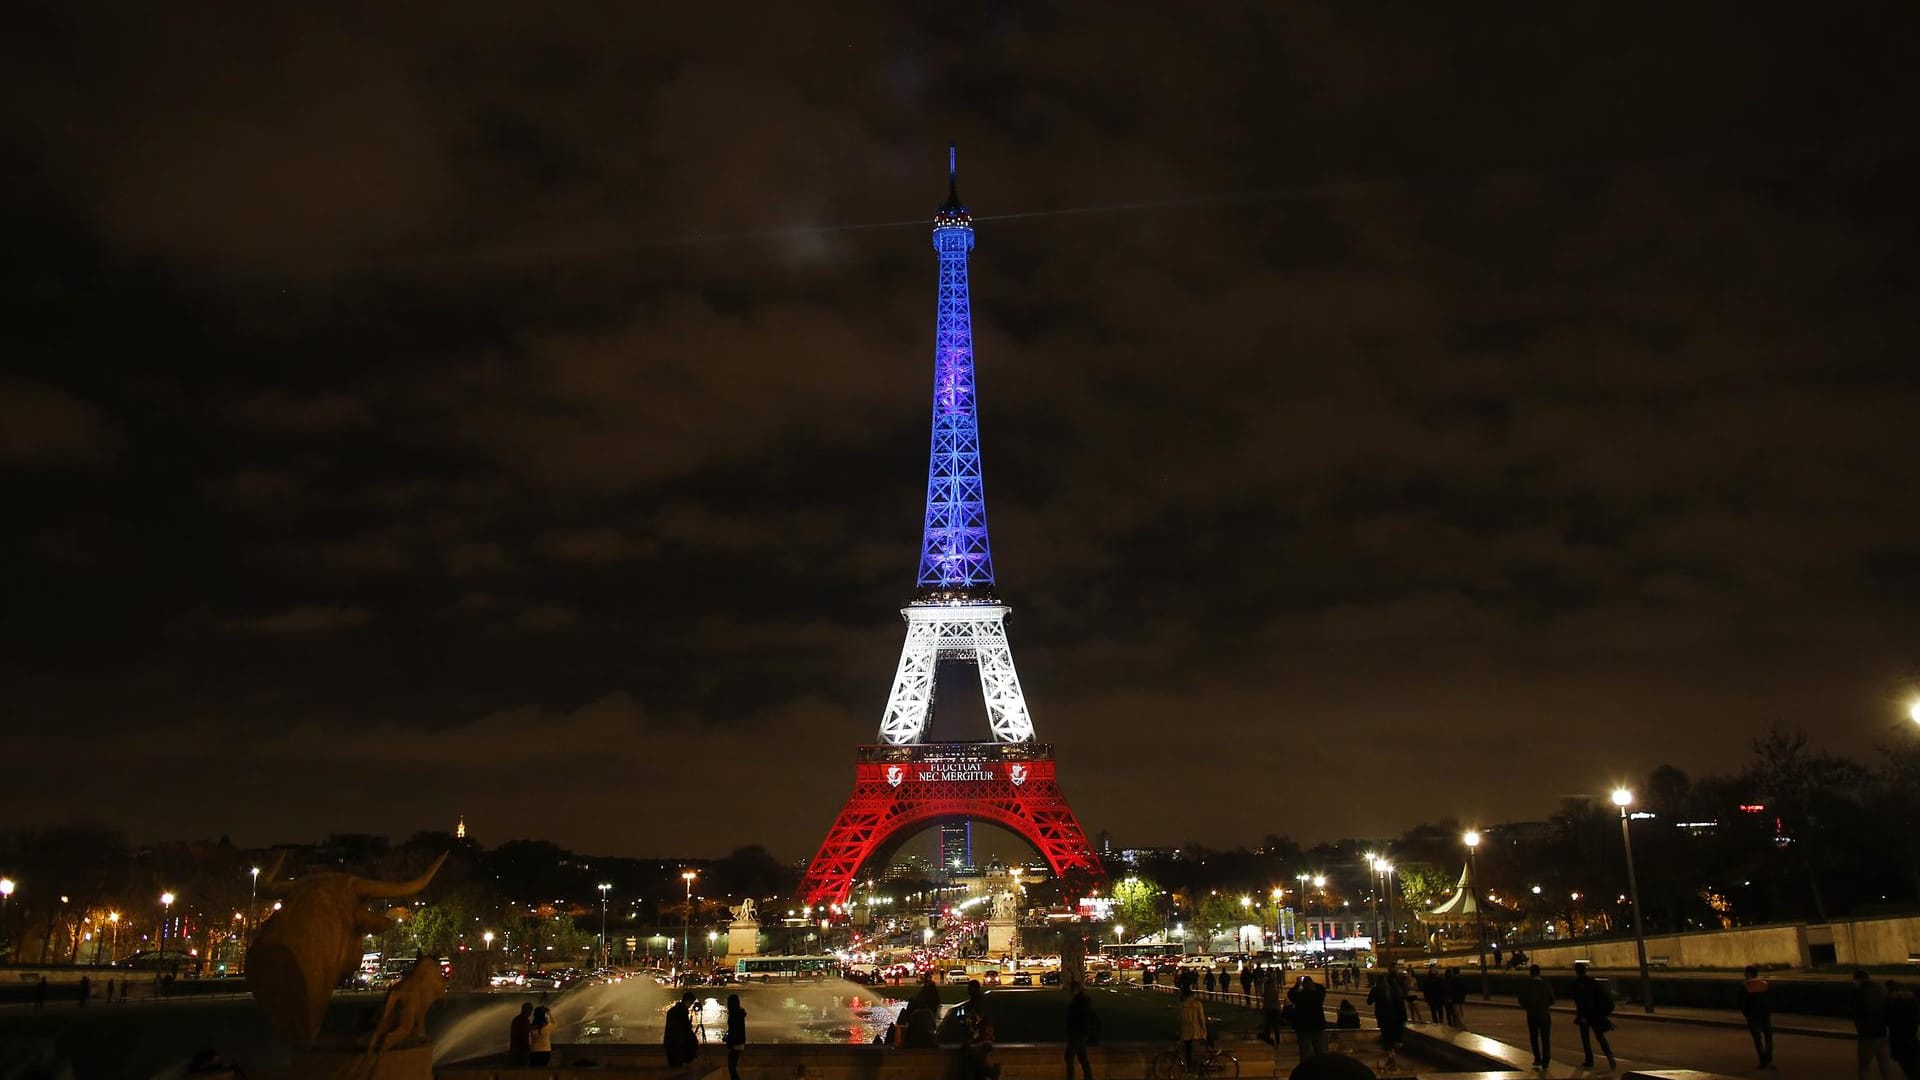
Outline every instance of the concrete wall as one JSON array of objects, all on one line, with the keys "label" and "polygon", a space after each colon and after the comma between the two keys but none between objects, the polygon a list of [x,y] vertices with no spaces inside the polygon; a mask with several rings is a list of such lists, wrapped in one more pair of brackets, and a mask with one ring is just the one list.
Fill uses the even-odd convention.
[{"label": "concrete wall", "polygon": [[[1814,966],[1809,946],[1832,946],[1837,967],[1903,965],[1911,954],[1920,953],[1920,915],[1814,924],[1788,924],[1648,936],[1647,950],[1650,961],[1664,957],[1668,967],[1737,970],[1750,963],[1801,968]],[[1628,969],[1638,966],[1632,938],[1525,947],[1531,960],[1549,969],[1567,969],[1577,960],[1587,960],[1597,968]],[[1465,959],[1476,955],[1472,952],[1452,952],[1446,959]],[[1417,956],[1410,961],[1417,965],[1422,962]]]},{"label": "concrete wall", "polygon": [[1835,951],[1835,964],[1841,966],[1897,965],[1906,963],[1909,956],[1920,951],[1920,917],[1907,916],[1890,918],[1836,922],[1810,928],[1810,932],[1830,931]]},{"label": "concrete wall", "polygon": [[[1648,936],[1647,951],[1650,961],[1665,956],[1668,967],[1738,969],[1748,964],[1808,967],[1806,927],[1797,924],[1678,934]],[[1598,968],[1635,968],[1638,962],[1635,941],[1616,939],[1591,943],[1575,942],[1526,949],[1532,961],[1552,970],[1570,968],[1576,960],[1587,960]]]}]

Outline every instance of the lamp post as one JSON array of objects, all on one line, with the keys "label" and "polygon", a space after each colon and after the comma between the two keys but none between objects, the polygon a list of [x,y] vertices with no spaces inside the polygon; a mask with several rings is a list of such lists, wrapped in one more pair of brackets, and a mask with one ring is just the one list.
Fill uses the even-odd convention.
[{"label": "lamp post", "polygon": [[257,887],[260,870],[258,866],[250,867],[250,896],[246,922],[246,932],[242,956],[243,970],[246,952],[250,950],[251,936],[256,924],[257,900]]},{"label": "lamp post", "polygon": [[1612,792],[1612,800],[1619,809],[1619,816],[1628,876],[1643,1006],[1648,1014],[1655,1012],[1652,1000],[1650,977],[1636,876],[1631,844],[1628,807],[1633,801],[1631,790],[1621,787]]},{"label": "lamp post", "polygon": [[[1371,878],[1370,887],[1370,900],[1371,936],[1378,940],[1381,928],[1379,918],[1380,865],[1382,861],[1377,854],[1369,852],[1365,854],[1365,859],[1370,869]],[[1375,951],[1377,956],[1378,949],[1376,945]]]},{"label": "lamp post", "polygon": [[490,952],[492,943],[496,935],[490,929],[481,934],[486,951]]},{"label": "lamp post", "polygon": [[1468,899],[1473,904],[1479,950],[1479,962],[1483,1000],[1491,1000],[1490,975],[1488,968],[1485,930],[1486,924],[1485,916],[1480,907],[1477,885],[1477,848],[1481,841],[1481,834],[1474,830],[1468,830],[1463,838],[1469,852],[1468,873]]},{"label": "lamp post", "polygon": [[717,931],[710,930],[707,935],[709,947],[709,965],[713,963],[717,942]]},{"label": "lamp post", "polygon": [[[10,899],[16,888],[16,882],[9,877],[0,877],[0,944],[11,945],[12,939],[6,930],[6,917],[10,904]],[[14,959],[9,948],[8,958],[10,961]]]},{"label": "lamp post", "polygon": [[107,918],[111,928],[112,937],[109,952],[109,961],[110,965],[117,957],[117,941],[118,927],[120,920],[120,913],[116,911],[111,911]]},{"label": "lamp post", "polygon": [[680,874],[685,884],[685,907],[683,911],[683,939],[682,960],[683,964],[689,962],[691,901],[691,886],[697,875],[697,871],[687,870]]},{"label": "lamp post", "polygon": [[607,929],[608,899],[611,883],[600,883],[598,888],[602,896],[602,915],[599,939],[600,950],[600,968],[608,967],[608,948]]},{"label": "lamp post", "polygon": [[1284,889],[1280,887],[1274,887],[1270,893],[1270,912],[1273,926],[1271,953],[1276,958],[1281,955],[1281,944],[1280,907],[1284,894]]},{"label": "lamp post", "polygon": [[1384,936],[1389,945],[1394,944],[1394,916],[1393,912],[1394,894],[1392,883],[1395,868],[1391,861],[1382,857],[1380,865],[1386,901],[1386,924]]}]

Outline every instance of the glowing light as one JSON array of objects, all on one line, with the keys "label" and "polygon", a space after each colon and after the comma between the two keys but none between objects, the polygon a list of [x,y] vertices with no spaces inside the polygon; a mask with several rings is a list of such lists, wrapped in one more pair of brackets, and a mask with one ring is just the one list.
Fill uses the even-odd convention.
[{"label": "glowing light", "polygon": [[13,894],[16,888],[16,884],[12,878],[0,877],[0,896],[9,897]]},{"label": "glowing light", "polygon": [[1908,712],[1909,717],[1915,724],[1920,724],[1920,700],[1916,700],[1910,706]]},{"label": "glowing light", "polygon": [[169,907],[175,901],[176,897],[171,891],[161,893],[160,901],[164,906]]},{"label": "glowing light", "polygon": [[1470,830],[1465,833],[1463,838],[1465,845],[1470,849],[1476,849],[1481,841],[1481,835],[1478,831]]},{"label": "glowing light", "polygon": [[1624,808],[1632,803],[1633,799],[1631,791],[1624,787],[1618,787],[1611,793],[1611,800],[1615,806]]}]

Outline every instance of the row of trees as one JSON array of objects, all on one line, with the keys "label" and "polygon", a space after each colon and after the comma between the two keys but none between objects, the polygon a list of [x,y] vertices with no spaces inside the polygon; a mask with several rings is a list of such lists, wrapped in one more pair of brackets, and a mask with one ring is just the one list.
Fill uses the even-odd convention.
[{"label": "row of trees", "polygon": [[[1636,865],[1649,932],[1883,913],[1920,907],[1920,737],[1896,730],[1872,761],[1858,761],[1813,748],[1804,732],[1772,730],[1752,742],[1750,759],[1736,772],[1694,779],[1671,765],[1654,769],[1635,789],[1633,829]],[[1301,847],[1283,836],[1269,836],[1258,850],[1216,851],[1198,845],[1111,868],[1117,921],[1148,934],[1183,921],[1193,927],[1273,926],[1273,889],[1286,889],[1283,902],[1300,913],[1358,912],[1386,899],[1366,855],[1380,854],[1392,860],[1396,922],[1407,933],[1417,932],[1412,915],[1449,897],[1467,860],[1463,822],[1453,819],[1418,825],[1394,839]],[[1485,827],[1477,859],[1478,881],[1509,938],[1524,939],[1603,933],[1626,925],[1626,869],[1617,808],[1601,799],[1567,799],[1546,820]]]}]

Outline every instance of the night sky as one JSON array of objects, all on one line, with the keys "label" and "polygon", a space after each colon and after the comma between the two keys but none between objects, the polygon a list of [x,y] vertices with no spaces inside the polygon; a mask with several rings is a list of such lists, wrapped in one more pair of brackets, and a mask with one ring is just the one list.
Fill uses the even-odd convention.
[{"label": "night sky", "polygon": [[[874,740],[912,597],[925,475],[936,261],[927,234],[952,139],[979,232],[972,268],[987,488],[1001,594],[1033,716],[1086,827],[1132,845],[1393,834],[1421,819],[1528,819],[1660,763],[1730,772],[1767,723],[1807,727],[1828,749],[1867,754],[1920,676],[1915,229],[1915,8],[1855,13],[1761,5],[1185,5],[1127,6],[767,5],[757,16],[700,5],[460,5],[440,8],[44,4],[12,12],[1,85],[0,469],[6,492],[0,686],[7,752],[0,821],[108,820],[142,840],[230,836],[246,844],[469,825],[483,843],[533,835],[592,852],[708,855],[760,841],[788,860],[809,855],[850,788],[853,745]],[[977,689],[947,695],[936,735],[984,739]]]}]

